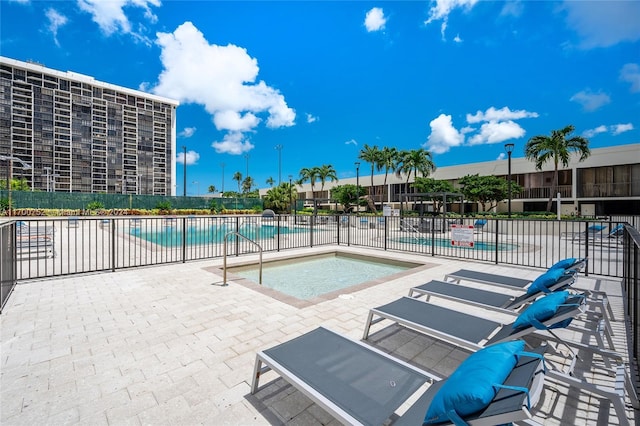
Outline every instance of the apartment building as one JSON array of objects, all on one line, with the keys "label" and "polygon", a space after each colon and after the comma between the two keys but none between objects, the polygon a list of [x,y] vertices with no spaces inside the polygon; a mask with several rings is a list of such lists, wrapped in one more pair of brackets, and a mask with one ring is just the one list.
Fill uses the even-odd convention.
[{"label": "apartment building", "polygon": [[175,195],[176,111],[177,101],[99,81],[92,77],[68,71],[63,72],[47,68],[39,64],[15,60],[0,56],[0,164],[15,178],[25,178],[32,190],[66,192],[144,194],[157,195]]},{"label": "apartment building", "polygon": [[[640,144],[630,144],[592,149],[590,157],[579,163],[577,156],[572,156],[567,168],[560,167],[558,185],[553,195],[553,210],[557,211],[557,193],[560,193],[560,208],[562,214],[577,214],[585,216],[621,214],[638,214],[640,210]],[[512,212],[544,211],[551,194],[554,170],[552,162],[547,163],[542,170],[536,170],[534,163],[523,157],[514,157],[511,161],[511,179],[523,188],[522,192],[512,193]],[[384,174],[374,175],[372,193],[378,211],[384,205],[407,209],[431,209],[430,204],[410,195],[416,192],[411,186],[412,176],[407,191],[406,176],[397,176],[390,172],[384,186]],[[431,178],[450,181],[456,188],[460,188],[459,179],[467,175],[491,175],[508,178],[508,159],[437,168]],[[334,186],[346,184],[358,184],[368,190],[371,186],[371,175],[360,175],[358,180],[354,178],[342,179],[338,182],[325,182],[324,191],[312,191],[308,182],[298,190],[299,199],[306,199],[306,205],[313,205],[313,199],[324,200],[318,203],[327,208],[336,208],[334,204],[325,202]],[[481,206],[466,202],[453,202],[447,207],[447,211],[464,212],[479,211]],[[507,199],[495,206],[494,211],[504,212],[508,211]]]}]

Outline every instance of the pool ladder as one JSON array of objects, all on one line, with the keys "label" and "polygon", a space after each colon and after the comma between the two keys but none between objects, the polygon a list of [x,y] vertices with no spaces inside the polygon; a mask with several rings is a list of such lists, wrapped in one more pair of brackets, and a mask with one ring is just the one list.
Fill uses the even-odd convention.
[{"label": "pool ladder", "polygon": [[223,256],[223,286],[228,286],[227,279],[227,247],[228,237],[234,235],[242,238],[258,247],[259,251],[259,284],[262,285],[262,256],[263,250],[261,246],[255,241],[250,239],[244,235],[238,232],[234,231],[227,232],[224,237]]}]

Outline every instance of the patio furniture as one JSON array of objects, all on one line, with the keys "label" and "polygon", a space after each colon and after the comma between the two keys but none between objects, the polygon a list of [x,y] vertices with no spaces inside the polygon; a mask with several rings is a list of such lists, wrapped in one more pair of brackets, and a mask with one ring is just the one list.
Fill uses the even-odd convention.
[{"label": "patio furniture", "polygon": [[18,221],[16,224],[16,250],[18,258],[22,260],[26,260],[43,257],[49,257],[53,258],[56,256],[55,247],[55,226],[34,226],[24,221]]},{"label": "patio furniture", "polygon": [[[257,354],[251,393],[257,393],[260,376],[271,369],[342,423],[353,425],[380,425],[390,421],[393,425],[408,424],[422,424],[431,402],[448,381],[423,371],[372,347],[344,337],[322,327]],[[464,417],[465,421],[477,421],[481,424],[492,424],[524,420],[532,418],[528,403],[536,405],[544,382],[544,371],[541,360],[536,357],[521,357],[502,384],[526,389],[526,391],[502,388],[484,410]],[[536,352],[542,355],[544,347]]]}]

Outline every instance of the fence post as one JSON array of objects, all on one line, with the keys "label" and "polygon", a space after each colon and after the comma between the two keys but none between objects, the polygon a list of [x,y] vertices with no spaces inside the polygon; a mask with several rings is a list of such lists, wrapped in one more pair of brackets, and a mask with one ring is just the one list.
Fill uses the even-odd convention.
[{"label": "fence post", "polygon": [[495,226],[496,230],[495,235],[495,264],[498,264],[499,260],[498,239],[499,241],[499,219],[495,219]]},{"label": "fence post", "polygon": [[186,221],[186,217],[183,216],[182,219],[182,263],[186,263],[186,242],[187,234]]},{"label": "fence post", "polygon": [[116,223],[115,219],[111,219],[110,227],[111,231],[111,245],[112,249],[111,256],[112,272],[115,272],[116,268],[116,250],[117,252],[116,243]]},{"label": "fence post", "polygon": [[[589,223],[590,222],[586,221],[584,222],[585,226],[585,230],[584,228],[585,236],[585,256],[588,260],[589,248]],[[587,264],[585,268],[585,276],[589,276],[589,263],[590,263],[587,259]]]}]

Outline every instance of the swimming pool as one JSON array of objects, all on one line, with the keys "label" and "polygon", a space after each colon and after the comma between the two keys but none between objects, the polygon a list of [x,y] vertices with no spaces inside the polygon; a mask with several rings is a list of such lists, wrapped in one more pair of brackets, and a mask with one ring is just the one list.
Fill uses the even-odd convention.
[{"label": "swimming pool", "polygon": [[[130,228],[130,234],[141,238],[147,241],[166,247],[176,247],[181,246],[183,237],[183,229],[173,226],[163,226],[158,228],[144,229],[137,227]],[[201,245],[215,243],[223,243],[225,234],[236,230],[235,226],[219,225],[214,225],[210,227],[187,227],[185,239],[187,245]],[[241,225],[238,230],[243,235],[252,240],[256,240],[273,238],[278,232],[278,227],[269,225]],[[292,234],[308,232],[306,229],[292,228],[285,226],[280,226],[279,231],[280,235]]]},{"label": "swimming pool", "polygon": [[[387,259],[369,256],[355,255],[337,252],[276,261],[264,262],[262,286],[302,300],[307,300],[381,278],[392,278],[396,274],[423,265],[421,264]],[[231,274],[259,283],[259,267],[256,263],[251,265],[232,267],[227,269]]]},{"label": "swimming pool", "polygon": [[[446,238],[434,238],[434,245],[438,247],[461,248],[471,250],[475,250],[496,251],[496,246],[494,242],[475,241],[473,247],[455,247],[451,246],[451,240]],[[411,244],[429,245],[433,244],[431,238],[423,237],[401,237],[393,240],[397,242]],[[498,251],[506,251],[518,249],[518,244],[502,243],[498,243]]]}]

